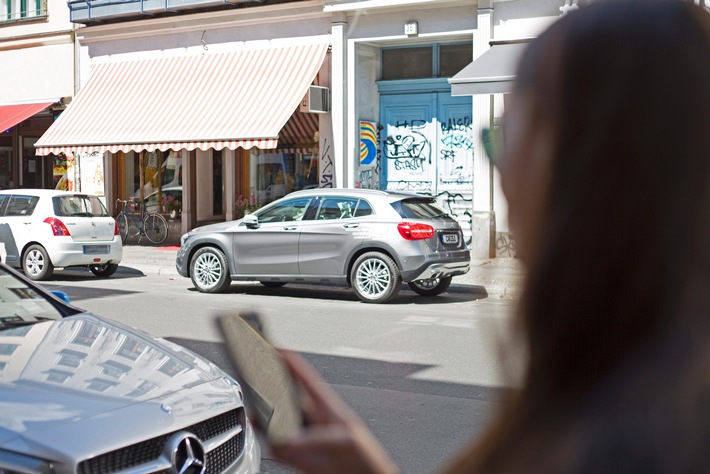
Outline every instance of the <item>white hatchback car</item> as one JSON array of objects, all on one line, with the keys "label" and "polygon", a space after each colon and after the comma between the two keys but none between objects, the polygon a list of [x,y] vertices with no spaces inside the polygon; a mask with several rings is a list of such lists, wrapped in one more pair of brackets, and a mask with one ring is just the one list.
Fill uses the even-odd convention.
[{"label": "white hatchback car", "polygon": [[41,280],[49,278],[55,269],[71,266],[88,266],[93,273],[100,277],[108,277],[115,272],[122,257],[122,243],[117,225],[97,196],[74,192],[37,189],[0,190],[0,243],[4,244],[2,261],[10,266],[22,269],[31,280]]}]

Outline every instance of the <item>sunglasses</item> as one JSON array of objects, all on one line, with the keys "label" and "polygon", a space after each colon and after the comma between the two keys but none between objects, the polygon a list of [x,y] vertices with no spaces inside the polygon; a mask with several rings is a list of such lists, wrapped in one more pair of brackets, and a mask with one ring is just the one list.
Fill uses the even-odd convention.
[{"label": "sunglasses", "polygon": [[491,162],[496,163],[500,158],[503,148],[503,129],[501,125],[488,128],[483,128],[481,132],[481,138],[485,152]]}]

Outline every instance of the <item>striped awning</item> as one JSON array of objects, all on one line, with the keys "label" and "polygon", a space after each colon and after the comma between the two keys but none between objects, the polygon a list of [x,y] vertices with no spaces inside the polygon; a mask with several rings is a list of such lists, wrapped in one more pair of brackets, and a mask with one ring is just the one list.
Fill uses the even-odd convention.
[{"label": "striped awning", "polygon": [[90,79],[67,108],[36,144],[38,155],[85,152],[105,152],[181,149],[193,150],[249,148],[274,149],[278,146],[279,133],[303,98],[322,65],[328,46],[326,42],[310,44],[253,48],[230,52],[101,63],[93,64]]},{"label": "striped awning", "polygon": [[308,153],[312,152],[312,147],[317,143],[316,134],[319,129],[319,119],[317,114],[309,113],[304,113],[297,110],[289,119],[280,131],[278,147],[279,151],[291,153]]},{"label": "striped awning", "polygon": [[18,104],[10,104],[0,105],[0,133],[4,132],[21,122],[43,110],[55,103],[59,100],[55,100],[51,102],[26,103]]}]

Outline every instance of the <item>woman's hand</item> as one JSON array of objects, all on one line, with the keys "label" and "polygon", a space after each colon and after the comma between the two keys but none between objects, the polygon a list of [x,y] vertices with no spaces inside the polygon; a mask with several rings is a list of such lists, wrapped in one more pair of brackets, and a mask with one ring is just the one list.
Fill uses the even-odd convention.
[{"label": "woman's hand", "polygon": [[355,414],[325,382],[307,362],[295,354],[286,352],[281,353],[296,382],[302,389],[302,408],[307,425],[297,436],[281,445],[272,447],[272,453],[281,461],[309,474],[395,474],[399,471],[372,433],[368,430]]}]

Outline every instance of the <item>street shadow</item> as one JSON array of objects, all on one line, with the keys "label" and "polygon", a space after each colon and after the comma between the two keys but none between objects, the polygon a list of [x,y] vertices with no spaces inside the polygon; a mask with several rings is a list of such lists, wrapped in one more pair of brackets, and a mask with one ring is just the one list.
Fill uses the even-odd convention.
[{"label": "street shadow", "polygon": [[41,282],[41,285],[49,291],[61,291],[66,293],[72,303],[82,300],[118,296],[126,296],[138,293],[139,292],[115,289],[77,286],[52,282],[51,280]]},{"label": "street shadow", "polygon": [[[403,472],[422,473],[439,471],[446,460],[452,459],[488,426],[505,391],[499,388],[416,379],[418,373],[431,367],[426,364],[396,363],[377,360],[309,353],[300,353],[359,416],[391,455]],[[227,357],[225,344],[180,338],[167,338],[171,341],[186,347],[210,360],[231,374],[236,375]],[[272,459],[266,442],[262,446],[262,472],[285,474],[294,472]],[[251,401],[247,398],[245,402],[248,409]]]},{"label": "street shadow", "polygon": [[146,276],[143,272],[135,268],[119,265],[119,266],[115,273],[109,277],[97,277],[89,270],[88,266],[74,266],[66,267],[62,269],[58,269],[54,271],[51,277],[42,281],[79,281],[92,280],[105,281],[115,279],[133,278]]},{"label": "street shadow", "polygon": [[[294,298],[360,302],[352,289],[340,286],[291,283],[281,287],[273,288],[266,287],[257,283],[233,283],[225,293],[239,295],[247,295]],[[436,296],[422,296],[415,293],[407,284],[403,284],[398,296],[386,304],[409,304],[424,305],[468,302],[488,298],[488,294],[484,286],[472,285],[453,285],[445,292]],[[193,287],[189,291],[199,291]]]},{"label": "street shadow", "polygon": [[[417,379],[413,375],[436,366],[427,364],[395,363],[378,360],[309,353],[300,353],[321,375],[329,384],[361,386],[371,389],[393,390],[437,396],[459,398],[491,402],[498,401],[505,388],[488,387]],[[214,363],[232,376],[237,375],[228,356],[225,343],[204,341],[175,337],[167,337],[166,339],[189,349]]]}]

